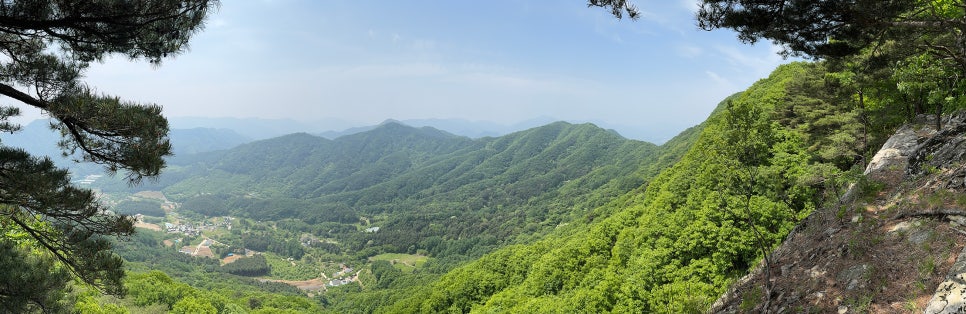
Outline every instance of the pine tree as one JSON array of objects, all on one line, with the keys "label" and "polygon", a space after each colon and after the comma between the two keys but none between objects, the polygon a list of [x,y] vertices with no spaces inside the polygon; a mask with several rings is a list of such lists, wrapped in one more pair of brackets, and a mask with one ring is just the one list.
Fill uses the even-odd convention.
[{"label": "pine tree", "polygon": [[[0,110],[0,131],[14,133],[20,128],[10,120],[24,107],[38,108],[51,118],[51,127],[61,132],[60,145],[65,155],[104,166],[109,173],[122,171],[130,183],[137,184],[144,178],[158,175],[171,148],[167,137],[168,126],[159,106],[133,103],[99,93],[80,79],[88,65],[111,55],[121,55],[159,65],[163,58],[185,51],[189,38],[201,29],[206,16],[217,4],[216,0],[26,0],[0,2],[0,95],[7,96]],[[113,294],[124,294],[122,259],[111,252],[110,237],[130,235],[135,231],[130,217],[114,214],[98,201],[92,191],[71,186],[69,172],[53,165],[49,158],[32,156],[21,149],[0,145],[0,260],[0,312],[58,311],[58,300],[70,278],[76,278],[99,290]]]}]

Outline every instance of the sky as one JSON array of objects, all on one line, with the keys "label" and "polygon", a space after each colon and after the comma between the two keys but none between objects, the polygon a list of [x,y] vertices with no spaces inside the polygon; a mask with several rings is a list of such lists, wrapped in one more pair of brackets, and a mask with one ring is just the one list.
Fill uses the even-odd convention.
[{"label": "sky", "polygon": [[308,123],[341,119],[352,125],[372,125],[387,119],[461,119],[509,124],[536,118],[597,123],[614,129],[628,137],[659,141],[701,122],[724,97],[742,90],[770,73],[777,65],[788,62],[776,55],[776,48],[766,43],[754,45],[741,44],[730,30],[702,31],[694,20],[695,2],[686,0],[633,0],[644,15],[638,20],[616,19],[604,8],[589,8],[584,0],[393,1],[227,0],[211,15],[204,30],[193,37],[188,51],[156,66],[116,56],[92,65],[85,79],[100,92],[135,101],[162,105],[167,117],[252,117],[295,120]]}]

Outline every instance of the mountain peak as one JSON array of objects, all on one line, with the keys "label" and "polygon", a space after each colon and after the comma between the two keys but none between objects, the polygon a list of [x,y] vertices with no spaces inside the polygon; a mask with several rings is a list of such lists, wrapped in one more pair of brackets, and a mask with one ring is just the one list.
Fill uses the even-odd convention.
[{"label": "mountain peak", "polygon": [[377,125],[377,126],[390,125],[397,124],[395,125],[410,126],[398,120],[392,119],[387,119],[385,120]]}]

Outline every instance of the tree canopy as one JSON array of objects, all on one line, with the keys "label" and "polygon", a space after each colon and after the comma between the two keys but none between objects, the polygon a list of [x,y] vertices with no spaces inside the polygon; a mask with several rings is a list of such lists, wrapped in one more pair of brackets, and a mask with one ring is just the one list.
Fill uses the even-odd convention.
[{"label": "tree canopy", "polygon": [[[963,97],[966,66],[966,0],[894,0],[884,1],[862,0],[809,1],[801,0],[774,0],[760,1],[738,0],[703,0],[697,16],[699,26],[707,30],[726,28],[736,31],[740,40],[749,43],[767,39],[783,47],[782,55],[814,58],[828,60],[838,64],[843,73],[850,73],[853,91],[858,94],[861,106],[889,104],[913,109],[910,116],[929,112],[934,114],[939,129],[941,113],[962,107],[966,101]],[[877,99],[870,103],[865,103],[864,92],[875,92]]]},{"label": "tree canopy", "polygon": [[763,39],[770,40],[784,48],[783,55],[819,58],[835,58],[855,55],[870,47],[878,48],[888,43],[907,47],[906,54],[911,55],[926,52],[958,66],[962,72],[966,69],[966,51],[962,47],[966,25],[966,2],[958,0],[842,0],[828,1],[782,0],[753,1],[748,0],[703,0],[697,17],[699,27],[707,30],[726,28],[736,31],[740,40],[751,44]]},{"label": "tree canopy", "polygon": [[[64,153],[78,159],[103,165],[108,172],[125,171],[128,182],[137,183],[145,177],[156,176],[164,166],[163,156],[170,155],[167,123],[158,105],[133,103],[100,93],[82,81],[83,73],[91,62],[100,61],[111,55],[120,55],[158,65],[166,57],[183,52],[191,36],[202,28],[205,17],[217,4],[215,0],[101,1],[63,1],[28,0],[0,2],[0,94],[9,98],[0,109],[0,131],[14,133],[20,128],[9,119],[19,114],[21,108],[33,106],[52,118],[51,127],[62,134],[60,145]],[[105,237],[133,234],[133,222],[126,216],[114,214],[97,201],[93,191],[72,187],[67,170],[57,169],[49,159],[32,156],[20,149],[0,145],[0,247],[18,254],[5,254],[0,266],[7,271],[16,264],[19,276],[0,288],[0,304],[13,305],[4,309],[17,312],[32,308],[49,311],[58,305],[48,296],[54,291],[62,289],[70,277],[60,275],[47,278],[42,286],[35,285],[29,274],[70,274],[100,290],[118,294],[123,293],[121,259],[110,251],[111,245]]]}]

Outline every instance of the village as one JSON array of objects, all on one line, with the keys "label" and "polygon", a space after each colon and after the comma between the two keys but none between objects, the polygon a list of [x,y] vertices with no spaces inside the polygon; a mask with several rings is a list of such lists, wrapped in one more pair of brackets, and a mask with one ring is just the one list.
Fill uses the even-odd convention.
[{"label": "village", "polygon": [[[246,257],[252,257],[264,253],[246,248],[236,249],[232,252],[224,253],[224,249],[230,246],[215,239],[216,235],[231,230],[235,227],[233,221],[238,219],[228,216],[194,219],[178,213],[179,204],[168,201],[160,192],[142,192],[137,197],[148,197],[161,200],[167,217],[163,217],[163,222],[153,223],[147,222],[146,218],[158,220],[141,214],[133,215],[136,227],[162,232],[169,235],[176,235],[180,237],[163,240],[164,246],[178,247],[178,252],[191,256],[206,258],[219,259],[221,265],[225,265]],[[338,287],[352,283],[360,283],[359,278],[360,271],[339,262],[337,269],[329,274],[320,269],[316,273],[318,277],[306,280],[288,280],[265,277],[257,280],[287,283],[309,293],[318,293],[334,287]],[[310,247],[321,240],[309,235],[303,235],[299,240],[299,244],[304,247]],[[294,268],[299,263],[290,257],[284,260]],[[379,227],[371,227],[361,232],[370,233],[378,232]],[[200,237],[200,242],[193,245],[186,242],[193,238],[192,244]],[[222,254],[217,253],[222,250]]]}]

